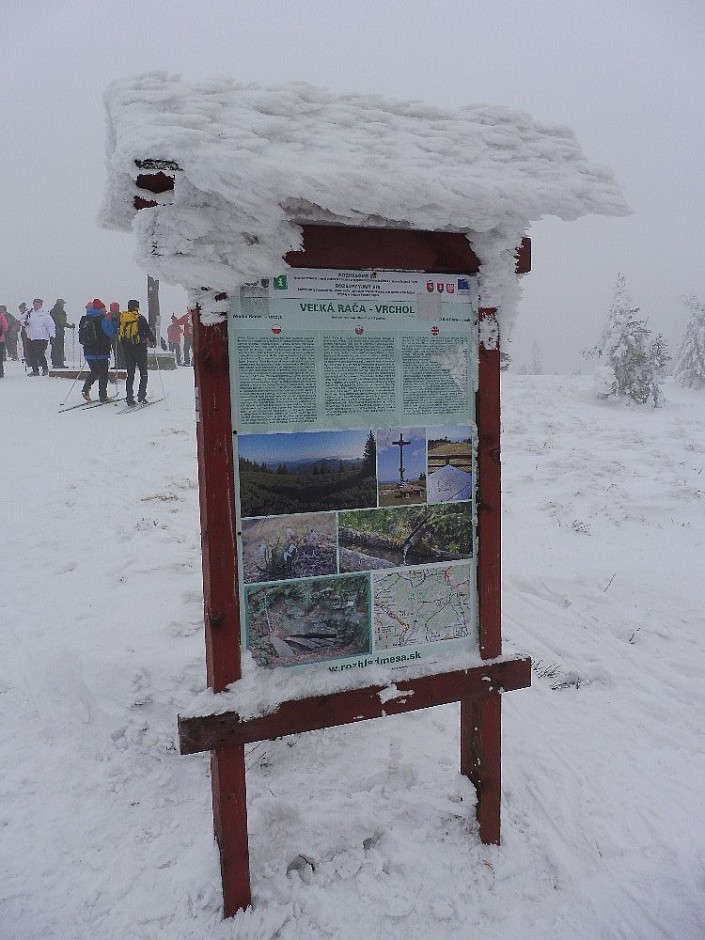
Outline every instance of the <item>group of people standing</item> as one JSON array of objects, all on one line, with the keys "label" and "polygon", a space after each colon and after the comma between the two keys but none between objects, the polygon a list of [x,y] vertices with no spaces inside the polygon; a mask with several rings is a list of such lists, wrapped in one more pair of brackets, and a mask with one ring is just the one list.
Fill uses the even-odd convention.
[{"label": "group of people standing", "polygon": [[[145,317],[140,314],[138,300],[129,300],[126,310],[121,310],[118,302],[110,303],[109,308],[97,297],[88,303],[78,326],[78,337],[89,372],[83,384],[82,393],[87,402],[91,400],[91,388],[97,382],[100,401],[108,401],[107,386],[110,355],[114,354],[116,365],[126,369],[126,400],[129,407],[146,400],[148,377],[148,348],[156,346],[156,339]],[[47,313],[42,298],[35,298],[30,309],[23,303],[19,305],[19,318],[10,314],[5,305],[0,305],[0,377],[4,377],[4,362],[6,358],[18,360],[21,352],[30,377],[48,375],[47,348],[51,343],[51,365],[53,369],[66,369],[65,354],[65,334],[67,329],[75,330],[76,324],[69,322],[63,299],[59,298]],[[168,348],[175,356],[177,365],[190,366],[192,345],[192,311],[188,310],[182,317],[172,314],[167,331]],[[139,371],[139,382],[135,397],[134,379]]]},{"label": "group of people standing", "polygon": [[18,343],[22,342],[22,357],[31,370],[27,373],[31,376],[48,375],[48,364],[46,356],[47,347],[51,342],[51,362],[53,368],[66,368],[65,357],[65,329],[75,329],[75,324],[69,323],[63,299],[58,299],[49,312],[44,309],[44,301],[40,298],[35,298],[30,309],[23,303],[19,305],[19,318],[8,312],[6,305],[0,305],[0,377],[4,377],[4,361],[8,358],[17,361],[20,357]]},{"label": "group of people standing", "polygon": [[[104,403],[110,400],[107,393],[109,359],[113,349],[113,342],[117,340],[126,371],[126,401],[128,406],[146,402],[148,378],[148,347],[156,346],[156,339],[146,319],[139,311],[139,302],[135,300],[128,301],[127,310],[121,311],[118,302],[111,303],[108,310],[100,299],[96,298],[86,305],[86,311],[79,324],[79,341],[83,347],[83,354],[90,371],[83,384],[82,395],[86,401],[91,401],[91,389],[94,383],[98,383],[99,400]],[[139,371],[139,382],[135,402],[134,383],[136,371]]]}]

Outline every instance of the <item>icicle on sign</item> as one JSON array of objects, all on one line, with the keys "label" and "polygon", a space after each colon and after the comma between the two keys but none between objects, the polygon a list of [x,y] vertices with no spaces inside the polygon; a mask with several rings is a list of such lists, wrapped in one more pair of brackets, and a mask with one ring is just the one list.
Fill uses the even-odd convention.
[{"label": "icicle on sign", "polygon": [[362,673],[375,665],[417,676],[444,671],[450,656],[477,655],[475,544],[473,495],[477,312],[474,280],[465,275],[372,271],[295,269],[243,288],[232,304],[229,323],[242,647],[260,667],[293,667],[293,673],[304,673],[306,694],[316,692],[316,676],[325,675],[325,689],[331,689],[331,674]]}]

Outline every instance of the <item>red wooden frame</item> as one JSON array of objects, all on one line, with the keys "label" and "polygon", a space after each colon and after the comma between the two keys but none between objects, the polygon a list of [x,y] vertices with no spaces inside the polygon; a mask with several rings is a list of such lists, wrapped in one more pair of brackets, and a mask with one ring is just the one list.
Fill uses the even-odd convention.
[{"label": "red wooden frame", "polygon": [[[500,428],[499,349],[480,349],[477,404],[478,446],[478,611],[481,658],[488,661],[481,667],[396,683],[401,695],[382,704],[378,688],[367,688],[283,703],[274,714],[245,721],[234,713],[179,719],[181,753],[211,752],[214,827],[220,853],[225,917],[251,904],[249,870],[244,750],[245,743],[457,701],[461,704],[460,769],[476,786],[478,828],[483,842],[500,843],[501,692],[531,685],[531,663],[528,657],[501,658]],[[198,418],[197,431],[207,670],[209,687],[218,692],[240,677],[240,623],[237,593],[237,556],[227,323],[205,327],[194,317],[194,360]],[[302,250],[284,257],[291,267],[344,268],[383,268],[400,270],[476,274],[480,265],[466,238],[461,234],[305,225]],[[517,270],[523,274],[531,264],[528,238],[517,251]],[[494,309],[480,309],[481,319],[494,317]]]}]

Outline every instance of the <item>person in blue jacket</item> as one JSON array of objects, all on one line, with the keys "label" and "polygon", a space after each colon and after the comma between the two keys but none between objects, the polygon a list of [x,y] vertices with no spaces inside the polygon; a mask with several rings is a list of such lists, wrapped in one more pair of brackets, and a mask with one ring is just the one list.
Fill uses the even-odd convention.
[{"label": "person in blue jacket", "polygon": [[107,392],[109,358],[112,350],[112,340],[116,335],[118,327],[118,319],[106,311],[105,304],[97,298],[86,305],[86,312],[79,324],[79,341],[83,347],[84,357],[91,372],[83,384],[82,395],[86,401],[91,401],[90,389],[96,380],[98,380],[99,400],[104,403],[110,401]]}]

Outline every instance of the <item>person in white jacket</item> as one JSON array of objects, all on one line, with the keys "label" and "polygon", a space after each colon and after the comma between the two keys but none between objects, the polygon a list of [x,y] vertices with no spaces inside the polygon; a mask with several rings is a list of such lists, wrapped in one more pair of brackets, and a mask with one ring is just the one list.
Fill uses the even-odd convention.
[{"label": "person in white jacket", "polygon": [[48,375],[48,365],[46,357],[46,351],[49,340],[54,338],[56,329],[53,319],[48,312],[43,309],[43,299],[35,298],[33,302],[33,307],[24,316],[23,323],[28,341],[28,363],[31,367],[30,376],[38,376],[41,368],[41,375]]}]

